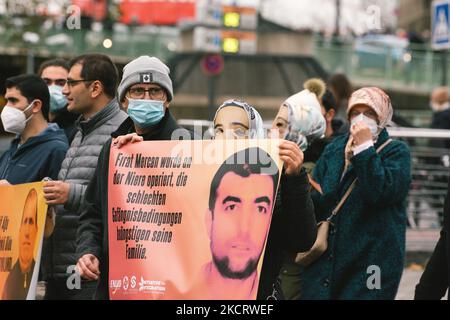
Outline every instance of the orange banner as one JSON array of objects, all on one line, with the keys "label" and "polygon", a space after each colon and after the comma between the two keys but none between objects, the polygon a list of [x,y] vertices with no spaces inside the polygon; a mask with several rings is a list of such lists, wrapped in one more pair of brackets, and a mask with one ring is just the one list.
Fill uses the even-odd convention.
[{"label": "orange banner", "polygon": [[43,195],[43,182],[10,186],[0,186],[0,300],[16,300],[35,299],[36,287],[38,277],[42,244],[47,208]]},{"label": "orange banner", "polygon": [[229,141],[186,141],[144,142],[128,145],[120,149],[112,146],[110,157],[108,196],[109,224],[109,287],[111,299],[256,299],[265,246],[279,182],[281,163],[278,154],[279,140],[233,140]]}]

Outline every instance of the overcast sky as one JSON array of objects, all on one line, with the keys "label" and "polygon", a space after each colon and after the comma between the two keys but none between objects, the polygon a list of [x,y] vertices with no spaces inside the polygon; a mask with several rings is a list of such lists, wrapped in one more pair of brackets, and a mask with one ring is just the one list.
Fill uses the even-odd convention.
[{"label": "overcast sky", "polygon": [[[218,1],[224,4],[234,4],[244,6],[252,6],[258,8],[265,19],[296,30],[304,30],[323,31],[332,34],[335,28],[336,6],[336,0],[318,0],[314,1],[308,0],[197,0],[200,1]],[[361,34],[370,31],[375,31],[380,28],[383,29],[396,26],[396,18],[395,14],[398,0],[341,0],[342,11],[341,16],[341,33],[345,34],[351,31],[357,34]],[[61,9],[62,4],[69,4],[71,0],[49,0],[42,1],[50,14],[57,14]],[[5,3],[12,0],[0,0],[0,14],[4,13],[6,7]],[[12,3],[19,3],[34,2],[29,0],[16,0]],[[116,4],[121,0],[111,0]]]},{"label": "overcast sky", "polygon": [[[304,29],[333,33],[335,28],[336,6],[336,0],[321,0],[317,1],[305,0],[220,0],[224,4],[233,4],[259,7],[264,18],[290,28],[301,30]],[[375,31],[380,28],[395,27],[396,23],[396,14],[397,0],[341,0],[341,32],[345,34],[349,31],[359,34],[371,31]]]}]

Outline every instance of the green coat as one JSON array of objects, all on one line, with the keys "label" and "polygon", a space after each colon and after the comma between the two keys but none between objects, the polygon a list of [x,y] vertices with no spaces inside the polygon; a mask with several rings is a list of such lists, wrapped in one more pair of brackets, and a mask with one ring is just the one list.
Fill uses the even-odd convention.
[{"label": "green coat", "polygon": [[[329,217],[332,211],[356,177],[359,177],[355,188],[336,217],[332,219],[334,227],[330,228],[328,239],[328,249],[322,257],[302,271],[301,291],[302,299],[362,299],[366,300],[381,299],[395,299],[404,266],[406,221],[406,198],[408,194],[411,178],[411,163],[409,150],[405,143],[394,140],[377,155],[376,149],[390,138],[384,129],[380,134],[376,145],[353,157],[347,172],[341,181],[344,165],[344,152],[349,136],[348,134],[338,138],[325,149],[314,171],[314,179],[322,186],[323,196],[317,193],[313,194],[317,220],[322,221]],[[374,266],[380,270],[380,289],[368,289],[368,284],[378,284],[371,277],[374,273]]]}]

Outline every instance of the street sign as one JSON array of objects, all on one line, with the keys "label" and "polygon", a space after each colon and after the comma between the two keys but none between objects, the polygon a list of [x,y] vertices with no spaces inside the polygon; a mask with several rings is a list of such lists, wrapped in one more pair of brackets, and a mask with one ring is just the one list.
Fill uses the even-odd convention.
[{"label": "street sign", "polygon": [[258,23],[258,14],[256,8],[247,7],[227,6],[223,6],[223,26],[229,28],[234,28],[252,30],[256,30]]},{"label": "street sign", "polygon": [[224,61],[222,56],[218,54],[209,54],[211,55],[206,55],[202,60],[201,64],[203,72],[207,75],[211,76],[215,76],[220,74],[223,70],[224,66]]},{"label": "street sign", "polygon": [[243,30],[256,30],[258,23],[258,10],[252,7],[230,6],[220,5],[220,3],[206,3],[199,2],[196,9],[197,21],[208,27],[215,27],[222,28],[220,27]]},{"label": "street sign", "polygon": [[450,0],[435,0],[432,4],[432,45],[433,49],[437,50],[450,49]]},{"label": "street sign", "polygon": [[193,45],[195,50],[206,52],[214,53],[243,54],[255,54],[257,50],[257,37],[256,32],[224,29],[217,29],[202,27],[196,27],[194,30],[194,38]]}]

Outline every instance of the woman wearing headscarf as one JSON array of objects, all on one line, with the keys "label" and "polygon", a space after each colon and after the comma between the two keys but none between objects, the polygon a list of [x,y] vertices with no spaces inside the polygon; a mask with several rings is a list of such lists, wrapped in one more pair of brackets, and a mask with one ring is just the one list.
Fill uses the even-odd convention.
[{"label": "woman wearing headscarf", "polygon": [[[409,149],[403,142],[391,140],[385,127],[392,120],[393,109],[388,95],[378,88],[362,88],[352,94],[347,111],[348,119],[351,125],[349,134],[337,138],[326,147],[314,170],[313,178],[321,186],[322,194],[313,191],[313,197],[317,221],[330,221],[327,250],[315,261],[304,269],[301,275],[301,299],[362,299],[366,300],[383,299],[395,299],[404,266],[406,222],[406,200],[411,178]],[[339,210],[332,215],[339,202],[343,203]],[[348,198],[343,196],[348,192]]]},{"label": "woman wearing headscarf", "polygon": [[[310,250],[317,236],[317,230],[313,204],[311,199],[310,188],[307,175],[303,167],[303,153],[296,143],[289,141],[285,141],[280,144],[280,158],[284,164],[275,204],[264,256],[263,264],[260,277],[257,298],[261,300],[272,299],[284,299],[278,278],[282,263],[283,251],[295,253]],[[261,117],[257,110],[245,102],[236,100],[227,100],[217,110],[213,122],[215,139],[264,139],[266,135]],[[140,137],[133,135],[128,135],[117,138],[117,145],[122,146],[126,144],[142,141]]]},{"label": "woman wearing headscarf", "polygon": [[[285,141],[280,144],[280,158],[285,162],[276,199],[261,272],[257,298],[263,300],[270,298],[284,299],[277,278],[280,271],[283,258],[282,254],[283,250],[293,253],[310,249],[315,240],[317,228],[307,175],[302,167],[303,161],[303,154],[298,145],[290,141]],[[262,119],[257,111],[245,102],[230,99],[219,107],[214,118],[215,139],[261,139],[265,137]]]},{"label": "woman wearing headscarf", "polygon": [[[324,136],[326,128],[326,122],[321,110],[320,99],[324,93],[326,87],[322,80],[318,79],[311,79],[304,83],[304,90],[286,99],[280,107],[279,111],[272,125],[272,132],[282,138],[295,142],[305,154],[305,160],[311,147]],[[295,258],[298,252],[291,252],[285,251],[283,254],[283,265],[279,276],[281,281],[281,285],[284,295],[287,300],[299,300],[301,266],[295,263]],[[307,173],[310,173],[315,164],[311,161],[305,162],[303,165]],[[315,185],[313,181],[309,179],[311,184]]]},{"label": "woman wearing headscarf", "polygon": [[321,79],[312,79],[304,83],[304,90],[290,97],[284,101],[279,110],[272,125],[275,135],[298,144],[302,151],[306,151],[311,144],[316,140],[324,136],[326,127],[326,122],[321,111],[321,105],[319,101],[325,90],[325,85]]}]

